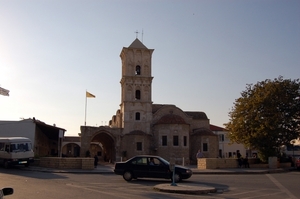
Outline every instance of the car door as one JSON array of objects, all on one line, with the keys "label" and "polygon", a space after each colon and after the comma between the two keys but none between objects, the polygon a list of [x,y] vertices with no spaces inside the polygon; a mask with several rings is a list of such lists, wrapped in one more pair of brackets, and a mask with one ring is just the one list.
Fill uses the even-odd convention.
[{"label": "car door", "polygon": [[[168,167],[162,162],[157,158],[154,157],[153,160],[154,164],[149,165],[149,171],[148,176],[152,178],[167,178],[168,174]],[[148,161],[150,162],[150,158]]]},{"label": "car door", "polygon": [[133,169],[132,169],[134,173],[135,177],[148,177],[148,165],[147,158],[145,157],[138,157],[137,159],[136,157],[134,164],[132,165],[133,167]]}]

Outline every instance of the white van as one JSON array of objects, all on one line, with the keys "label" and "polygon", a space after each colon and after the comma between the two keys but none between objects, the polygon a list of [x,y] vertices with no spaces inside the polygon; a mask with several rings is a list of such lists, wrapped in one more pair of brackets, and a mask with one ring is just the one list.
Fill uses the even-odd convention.
[{"label": "white van", "polygon": [[11,165],[23,165],[27,166],[34,161],[34,153],[32,149],[32,143],[30,139],[23,137],[0,137],[0,164],[4,165],[5,168],[7,168]]}]

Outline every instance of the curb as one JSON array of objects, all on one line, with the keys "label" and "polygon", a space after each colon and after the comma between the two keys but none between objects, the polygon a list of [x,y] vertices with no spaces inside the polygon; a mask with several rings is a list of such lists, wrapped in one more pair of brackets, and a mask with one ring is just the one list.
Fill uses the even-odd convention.
[{"label": "curb", "polygon": [[182,185],[178,184],[175,186],[168,184],[161,184],[153,186],[153,189],[162,192],[176,193],[183,194],[192,194],[196,195],[203,194],[213,193],[217,192],[217,189],[213,187],[205,186],[186,185]]}]

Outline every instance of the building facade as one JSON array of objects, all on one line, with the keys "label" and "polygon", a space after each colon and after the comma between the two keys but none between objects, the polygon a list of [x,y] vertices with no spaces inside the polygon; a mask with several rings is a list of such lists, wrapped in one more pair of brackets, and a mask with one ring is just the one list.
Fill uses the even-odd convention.
[{"label": "building facade", "polygon": [[257,157],[257,151],[253,149],[244,148],[246,147],[242,144],[235,143],[231,143],[231,142],[227,135],[229,132],[225,129],[224,128],[213,125],[210,125],[210,128],[213,133],[217,135],[218,135],[219,141],[219,157],[224,158],[237,158],[237,152],[241,152],[240,153],[243,157],[247,157],[245,156],[248,155],[248,157]]},{"label": "building facade", "polygon": [[206,157],[218,157],[219,150],[218,137],[210,129],[209,120],[204,112],[194,111],[184,111],[174,105],[168,104],[154,104],[152,101],[152,55],[155,49],[148,49],[140,40],[136,39],[129,47],[124,47],[120,54],[122,66],[121,89],[121,100],[120,107],[113,116],[108,126],[93,127],[85,126],[81,126],[81,132],[80,136],[81,146],[80,156],[101,154],[100,159],[107,161],[118,161],[142,154],[151,154],[161,156],[168,160],[174,159],[176,163],[196,164],[196,153],[200,148]]},{"label": "building facade", "polygon": [[49,125],[41,121],[34,119],[36,118],[30,119],[24,119],[20,121],[0,121],[0,137],[25,137],[31,140],[34,153],[35,157],[56,156],[56,157],[61,155],[61,145],[64,134],[66,130],[55,126]]}]

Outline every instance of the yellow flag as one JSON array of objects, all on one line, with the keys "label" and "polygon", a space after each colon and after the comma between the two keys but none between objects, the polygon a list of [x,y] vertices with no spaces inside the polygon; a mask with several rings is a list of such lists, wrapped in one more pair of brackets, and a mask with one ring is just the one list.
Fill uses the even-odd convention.
[{"label": "yellow flag", "polygon": [[96,98],[94,97],[96,96],[86,91],[86,97],[92,98]]}]

